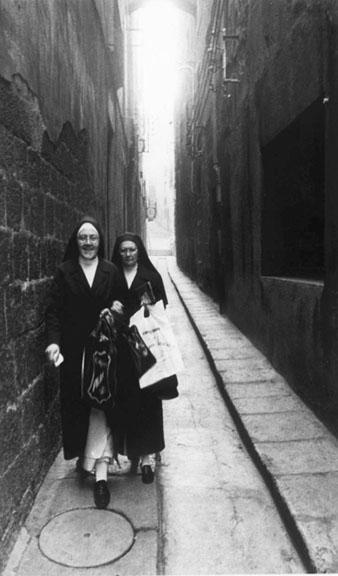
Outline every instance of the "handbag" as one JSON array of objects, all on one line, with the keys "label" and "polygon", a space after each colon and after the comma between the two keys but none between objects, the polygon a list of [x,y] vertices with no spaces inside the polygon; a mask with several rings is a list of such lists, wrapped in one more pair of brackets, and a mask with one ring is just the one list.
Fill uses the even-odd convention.
[{"label": "handbag", "polygon": [[115,405],[116,388],[116,349],[115,342],[117,333],[113,316],[110,314],[100,317],[94,329],[90,334],[84,347],[82,356],[81,377],[81,393],[82,401],[92,407],[103,410],[111,408]]},{"label": "handbag", "polygon": [[159,400],[168,400],[176,398],[179,396],[178,387],[178,382],[177,375],[175,374],[168,377],[158,381],[146,388],[151,391]]},{"label": "handbag", "polygon": [[140,334],[136,325],[131,326],[123,330],[122,334],[128,345],[131,355],[137,374],[139,378],[143,376],[156,362],[156,359],[144,341]]},{"label": "handbag", "polygon": [[137,326],[140,334],[148,347],[156,359],[156,364],[143,375],[139,379],[140,389],[151,388],[163,399],[170,399],[178,396],[177,384],[178,386],[177,373],[184,368],[182,358],[172,329],[162,302],[162,300],[152,305],[148,305],[149,316],[146,316],[143,308],[137,311],[130,319],[130,323]]}]

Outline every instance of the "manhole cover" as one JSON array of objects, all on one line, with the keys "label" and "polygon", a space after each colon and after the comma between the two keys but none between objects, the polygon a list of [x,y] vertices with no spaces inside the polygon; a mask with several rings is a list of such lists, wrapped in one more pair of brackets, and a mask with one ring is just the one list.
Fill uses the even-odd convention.
[{"label": "manhole cover", "polygon": [[113,561],[125,554],[132,547],[134,540],[134,533],[131,525],[126,518],[115,512],[107,510],[87,509],[76,509],[61,514],[53,518],[43,529],[40,535],[39,542],[41,550],[45,556],[57,563],[71,567],[93,567],[102,565]]}]

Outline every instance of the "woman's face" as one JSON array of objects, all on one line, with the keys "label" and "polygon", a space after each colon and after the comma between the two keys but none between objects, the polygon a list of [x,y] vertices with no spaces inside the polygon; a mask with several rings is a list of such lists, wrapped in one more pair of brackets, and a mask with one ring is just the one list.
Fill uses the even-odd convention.
[{"label": "woman's face", "polygon": [[86,223],[82,225],[77,234],[77,243],[80,256],[84,259],[88,261],[93,260],[97,257],[99,246],[100,239],[99,234],[97,230],[91,223]]},{"label": "woman's face", "polygon": [[124,267],[132,267],[136,265],[138,260],[138,249],[136,245],[133,241],[123,241],[120,246],[119,251],[121,258],[122,263]]}]

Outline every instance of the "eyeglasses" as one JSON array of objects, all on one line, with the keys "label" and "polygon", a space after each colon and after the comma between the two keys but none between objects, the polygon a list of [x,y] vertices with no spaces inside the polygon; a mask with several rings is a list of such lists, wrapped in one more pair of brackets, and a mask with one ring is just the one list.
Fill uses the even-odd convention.
[{"label": "eyeglasses", "polygon": [[84,243],[88,240],[90,242],[94,243],[98,241],[99,240],[99,236],[92,234],[94,235],[81,235],[77,236],[78,241],[82,243]]}]

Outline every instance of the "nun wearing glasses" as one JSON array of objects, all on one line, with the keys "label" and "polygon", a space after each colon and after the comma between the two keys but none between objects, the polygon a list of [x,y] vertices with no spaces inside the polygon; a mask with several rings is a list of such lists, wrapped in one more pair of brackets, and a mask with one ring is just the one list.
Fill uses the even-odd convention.
[{"label": "nun wearing glasses", "polygon": [[109,309],[118,314],[123,314],[123,305],[124,279],[116,266],[104,258],[104,239],[98,223],[92,217],[85,217],[76,226],[70,238],[62,262],[57,268],[47,301],[45,322],[46,326],[47,346],[45,351],[47,362],[60,367],[60,390],[63,451],[65,460],[77,459],[76,469],[82,477],[86,475],[94,475],[94,500],[97,508],[106,508],[111,500],[107,479],[108,467],[114,456],[112,417],[104,411],[96,409],[83,402],[81,395],[81,370],[83,349],[89,335],[95,327],[103,309]]}]

